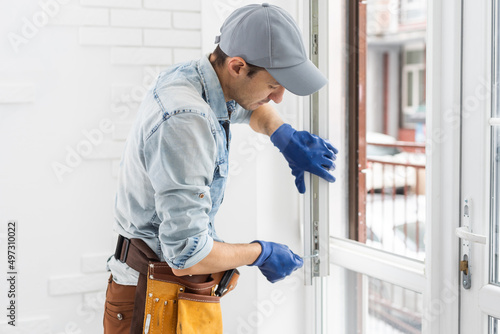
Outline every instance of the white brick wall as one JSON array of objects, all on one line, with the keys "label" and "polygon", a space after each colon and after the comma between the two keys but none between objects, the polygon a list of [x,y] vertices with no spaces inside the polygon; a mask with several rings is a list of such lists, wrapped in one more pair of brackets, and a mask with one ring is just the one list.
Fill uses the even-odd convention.
[{"label": "white brick wall", "polygon": [[171,12],[167,11],[149,10],[125,9],[111,9],[111,26],[130,27],[137,27],[160,28],[169,28],[172,26],[171,21]]},{"label": "white brick wall", "polygon": [[172,50],[169,48],[155,48],[133,47],[114,47],[111,51],[111,60],[112,64],[123,65],[172,65]]},{"label": "white brick wall", "polygon": [[107,260],[111,254],[109,253],[105,253],[101,254],[86,254],[82,255],[81,260],[81,267],[82,273],[101,273],[106,271],[106,266]]},{"label": "white brick wall", "polygon": [[[199,58],[201,54],[201,0],[172,1],[158,0],[144,0],[144,9],[140,1],[130,0],[123,1],[113,0],[100,1],[96,0],[81,0],[81,4],[86,8],[71,7],[61,14],[59,19],[53,22],[57,25],[80,25],[79,34],[79,44],[90,46],[112,46],[111,53],[111,65],[156,65],[167,66],[177,62]],[[107,7],[105,8],[89,8],[91,7]]]},{"label": "white brick wall", "polygon": [[201,57],[201,49],[197,48],[189,49],[182,49],[178,48],[180,49],[174,49],[174,55],[173,62],[176,63],[182,62],[194,59],[197,59]]},{"label": "white brick wall", "polygon": [[49,294],[53,296],[72,294],[81,294],[96,291],[101,291],[106,289],[108,279],[110,274],[106,272],[101,272],[101,273],[81,275],[58,276],[49,278]]},{"label": "white brick wall", "polygon": [[144,29],[144,44],[148,46],[180,47],[188,47],[201,48],[201,34],[199,31],[179,30],[170,30],[148,29]]},{"label": "white brick wall", "polygon": [[59,13],[52,18],[49,22],[49,25],[81,26],[107,26],[109,23],[109,10],[102,8],[83,8],[79,6],[73,5],[69,5],[62,6]]},{"label": "white brick wall", "polygon": [[144,0],[144,7],[150,9],[164,9],[180,11],[201,11],[201,0],[183,0],[179,1],[171,0]]},{"label": "white brick wall", "polygon": [[192,12],[173,12],[173,27],[177,29],[196,30],[201,30],[201,14]]},{"label": "white brick wall", "polygon": [[80,0],[80,4],[84,6],[110,7],[119,8],[141,8],[141,0]]},{"label": "white brick wall", "polygon": [[79,38],[80,44],[87,45],[102,45],[133,46],[137,46],[142,44],[142,32],[140,29],[120,28],[108,28],[86,27],[82,27],[79,31]]}]

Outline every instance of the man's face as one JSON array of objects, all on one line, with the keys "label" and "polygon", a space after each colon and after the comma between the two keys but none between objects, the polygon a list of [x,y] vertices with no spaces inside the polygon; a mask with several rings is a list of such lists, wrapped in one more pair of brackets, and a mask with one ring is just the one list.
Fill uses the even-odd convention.
[{"label": "man's face", "polygon": [[232,96],[235,101],[244,108],[248,110],[253,110],[272,100],[276,103],[281,103],[285,89],[285,88],[278,83],[266,70],[259,70],[250,78],[247,74],[232,87],[233,92]]}]

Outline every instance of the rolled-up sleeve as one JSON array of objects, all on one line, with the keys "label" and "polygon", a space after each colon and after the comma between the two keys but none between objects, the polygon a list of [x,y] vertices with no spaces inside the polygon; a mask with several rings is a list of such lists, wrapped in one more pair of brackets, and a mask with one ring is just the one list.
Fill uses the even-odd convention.
[{"label": "rolled-up sleeve", "polygon": [[212,205],[209,186],[212,182],[215,165],[217,147],[213,135],[213,125],[204,115],[195,111],[189,111],[183,110],[160,123],[145,141],[144,148],[144,154],[146,169],[155,192],[155,206],[157,215],[161,222],[158,235],[165,260],[172,268],[181,269],[193,266],[209,254],[213,246],[213,240],[208,234],[209,216]]}]

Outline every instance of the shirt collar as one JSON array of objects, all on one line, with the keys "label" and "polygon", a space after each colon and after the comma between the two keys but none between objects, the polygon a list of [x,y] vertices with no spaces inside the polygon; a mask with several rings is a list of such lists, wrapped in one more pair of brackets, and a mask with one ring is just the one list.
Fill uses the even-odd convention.
[{"label": "shirt collar", "polygon": [[233,105],[235,101],[230,101],[226,103],[222,88],[219,81],[218,77],[212,65],[209,60],[210,54],[202,57],[198,63],[198,70],[202,79],[202,83],[204,92],[205,99],[208,104],[215,114],[218,120],[229,120],[228,105]]}]

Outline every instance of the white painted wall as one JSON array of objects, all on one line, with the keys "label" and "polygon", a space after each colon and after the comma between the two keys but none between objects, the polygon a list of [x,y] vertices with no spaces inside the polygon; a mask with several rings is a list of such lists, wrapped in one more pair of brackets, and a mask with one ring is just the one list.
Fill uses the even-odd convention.
[{"label": "white painted wall", "polygon": [[[125,138],[143,94],[160,70],[173,63],[198,57],[214,48],[213,40],[224,17],[233,9],[250,2],[233,0],[217,1],[185,0],[181,1],[153,0],[25,0],[0,3],[0,308],[4,310],[7,301],[5,232],[8,220],[15,219],[19,223],[17,255],[17,328],[5,325],[7,311],[0,311],[0,333],[102,333],[102,317],[105,287],[109,273],[105,272],[105,259],[113,253],[116,236],[112,230],[112,210],[116,185],[116,173]],[[228,242],[248,242],[258,238],[287,244],[298,253],[302,254],[299,217],[299,197],[287,165],[267,139],[253,133],[246,126],[233,126],[230,183],[216,224],[219,234]],[[223,300],[224,321],[227,334],[268,333],[306,333],[301,271],[283,282],[272,285],[254,268],[243,268],[239,288]],[[287,121],[297,126],[300,119],[300,99],[288,93],[279,109]],[[269,1],[282,6],[299,18],[302,1]]]}]

